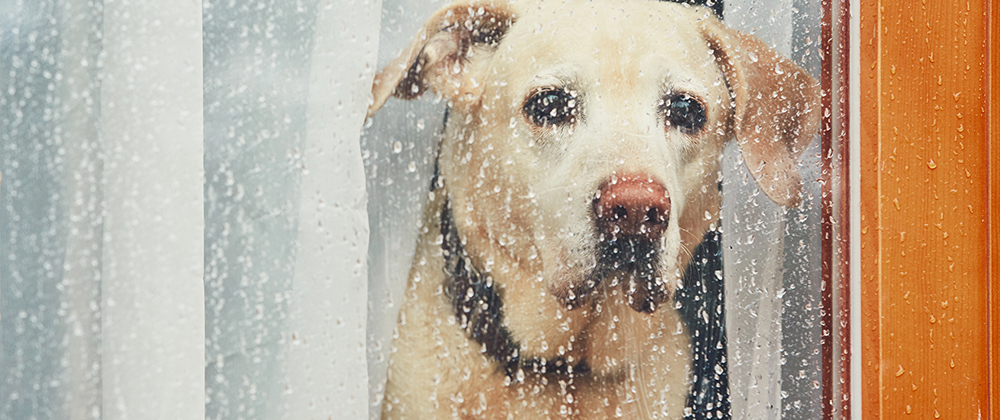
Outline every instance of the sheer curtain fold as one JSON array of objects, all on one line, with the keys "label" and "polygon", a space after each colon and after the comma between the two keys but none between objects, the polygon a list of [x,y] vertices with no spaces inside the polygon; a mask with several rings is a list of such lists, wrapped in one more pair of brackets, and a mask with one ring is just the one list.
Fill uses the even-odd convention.
[{"label": "sheer curtain fold", "polygon": [[102,375],[103,419],[145,418],[149,419],[204,418],[204,345],[203,230],[203,148],[201,3],[197,2],[165,1],[105,2],[104,7],[104,56],[101,85],[101,121],[104,179],[103,184],[104,210],[102,276]]},{"label": "sheer curtain fold", "polygon": [[0,228],[0,318],[4,380],[0,386],[0,418],[50,418],[195,417],[203,415],[203,388],[202,233],[201,3],[168,3],[145,1],[107,4],[71,0],[20,3],[5,8],[0,47],[4,71],[0,145],[3,151]]},{"label": "sheer curtain fold", "polygon": [[362,6],[327,0],[319,3],[309,81],[307,134],[303,151],[297,258],[288,326],[294,337],[286,354],[286,377],[292,391],[287,396],[282,418],[297,419],[347,418],[360,420],[369,418],[366,339],[368,282],[367,257],[369,233],[364,170],[359,139],[369,99],[378,45],[381,2],[376,0]]},{"label": "sheer curtain fold", "polygon": [[[819,324],[821,274],[820,261],[820,226],[819,143],[815,140],[801,157],[798,168],[804,181],[801,206],[787,210],[772,202],[759,190],[734,144],[727,148],[724,157],[723,229],[726,309],[732,418],[789,419],[809,419],[821,416],[821,370]],[[818,78],[820,69],[819,34],[822,2],[810,0],[726,0],[725,23],[731,27],[753,34]]]}]

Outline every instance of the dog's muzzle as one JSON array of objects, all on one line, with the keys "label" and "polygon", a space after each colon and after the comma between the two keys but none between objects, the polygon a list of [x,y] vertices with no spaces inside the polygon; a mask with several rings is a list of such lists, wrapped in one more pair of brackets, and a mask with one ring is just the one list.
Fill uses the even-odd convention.
[{"label": "dog's muzzle", "polygon": [[574,288],[570,293],[568,304],[571,308],[582,306],[593,292],[603,283],[611,282],[608,287],[621,286],[630,307],[638,312],[651,313],[670,296],[659,269],[659,261],[661,238],[667,227],[671,208],[670,198],[664,185],[645,176],[614,177],[604,183],[595,194],[593,202],[594,222],[598,238],[596,263],[582,285]]}]

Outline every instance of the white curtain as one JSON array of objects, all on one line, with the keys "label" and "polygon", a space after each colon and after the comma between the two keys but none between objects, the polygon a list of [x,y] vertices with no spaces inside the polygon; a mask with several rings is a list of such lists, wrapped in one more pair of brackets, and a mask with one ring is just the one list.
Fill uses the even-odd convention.
[{"label": "white curtain", "polygon": [[[814,419],[822,416],[822,373],[820,317],[821,303],[820,152],[818,135],[800,159],[799,169],[804,183],[801,207],[787,210],[770,201],[753,180],[735,145],[730,143],[724,157],[723,234],[729,376],[733,419]],[[818,79],[820,71],[820,36],[821,2],[809,0],[726,0],[725,23],[731,27],[753,34],[786,57],[790,58]]]},{"label": "white curtain", "polygon": [[[104,5],[100,86],[99,138],[103,178],[98,187],[103,198],[102,235],[92,238],[100,248],[101,375],[102,419],[146,418],[155,419],[204,417],[204,356],[203,217],[203,145],[201,37],[201,9],[197,3],[135,2],[109,2]],[[63,143],[73,145],[72,133],[68,133]],[[160,25],[146,25],[149,20],[161,21]]]},{"label": "white curtain", "polygon": [[366,322],[368,223],[359,137],[376,60],[381,3],[377,1],[221,2],[51,0],[0,4],[0,343],[0,419],[367,418]]},{"label": "white curtain", "polygon": [[[392,342],[392,332],[396,324],[401,301],[415,250],[419,223],[428,195],[439,137],[443,129],[445,103],[428,94],[414,101],[389,100],[365,130],[361,141],[368,175],[369,211],[371,235],[368,258],[370,266],[368,329],[370,394],[368,398],[372,418],[378,420]],[[427,19],[438,9],[448,4],[448,0],[384,0],[378,59],[379,70],[393,59],[408,45]]]}]

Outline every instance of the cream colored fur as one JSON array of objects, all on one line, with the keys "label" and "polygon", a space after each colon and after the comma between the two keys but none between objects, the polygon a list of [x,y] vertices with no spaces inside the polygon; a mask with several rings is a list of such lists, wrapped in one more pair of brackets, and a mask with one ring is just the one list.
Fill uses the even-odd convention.
[{"label": "cream colored fur", "polygon": [[[645,174],[665,185],[672,204],[671,217],[660,242],[660,271],[674,292],[694,249],[719,217],[720,156],[726,141],[737,139],[749,168],[770,198],[786,206],[798,205],[800,182],[795,160],[818,129],[818,85],[809,75],[750,36],[726,28],[705,8],[643,0],[567,1],[476,1],[453,4],[434,15],[408,49],[376,77],[369,117],[392,95],[409,99],[429,90],[448,99],[452,109],[438,161],[444,187],[431,194],[393,345],[382,418],[403,419],[681,418],[689,387],[691,354],[689,334],[673,304],[665,304],[649,315],[631,310],[620,288],[602,284],[590,304],[571,310],[557,297],[581,281],[593,262],[597,245],[592,209],[595,192],[606,180],[626,174]],[[445,199],[450,200],[458,230],[476,267],[491,274],[502,298],[505,325],[520,346],[522,356],[586,361],[593,371],[585,375],[526,374],[509,377],[459,325],[445,290],[439,216]],[[549,86],[570,89],[578,94],[580,115],[572,125],[539,128],[528,121],[522,107],[530,93]],[[685,92],[700,99],[707,106],[707,124],[693,136],[666,125],[659,103],[671,92]],[[498,44],[475,43],[484,33],[502,35]]]}]

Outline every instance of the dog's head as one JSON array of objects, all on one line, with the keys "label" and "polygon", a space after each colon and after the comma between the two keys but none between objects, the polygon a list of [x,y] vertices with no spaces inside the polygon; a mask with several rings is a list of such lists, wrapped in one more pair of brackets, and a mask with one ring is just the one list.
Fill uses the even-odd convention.
[{"label": "dog's head", "polygon": [[[724,27],[707,8],[649,1],[563,2],[484,1],[461,2],[435,13],[408,48],[376,76],[369,117],[391,96],[410,100],[429,90],[448,100],[452,110],[438,162],[457,226],[477,267],[491,273],[503,295],[506,326],[525,352],[545,357],[567,352],[579,338],[589,341],[589,351],[614,340],[610,331],[622,316],[651,318],[669,299],[702,235],[718,220],[721,151],[728,140],[736,138],[748,167],[766,194],[779,205],[797,206],[801,181],[795,162],[819,128],[818,85],[807,73],[751,36]],[[644,328],[657,329],[650,320]]]}]

